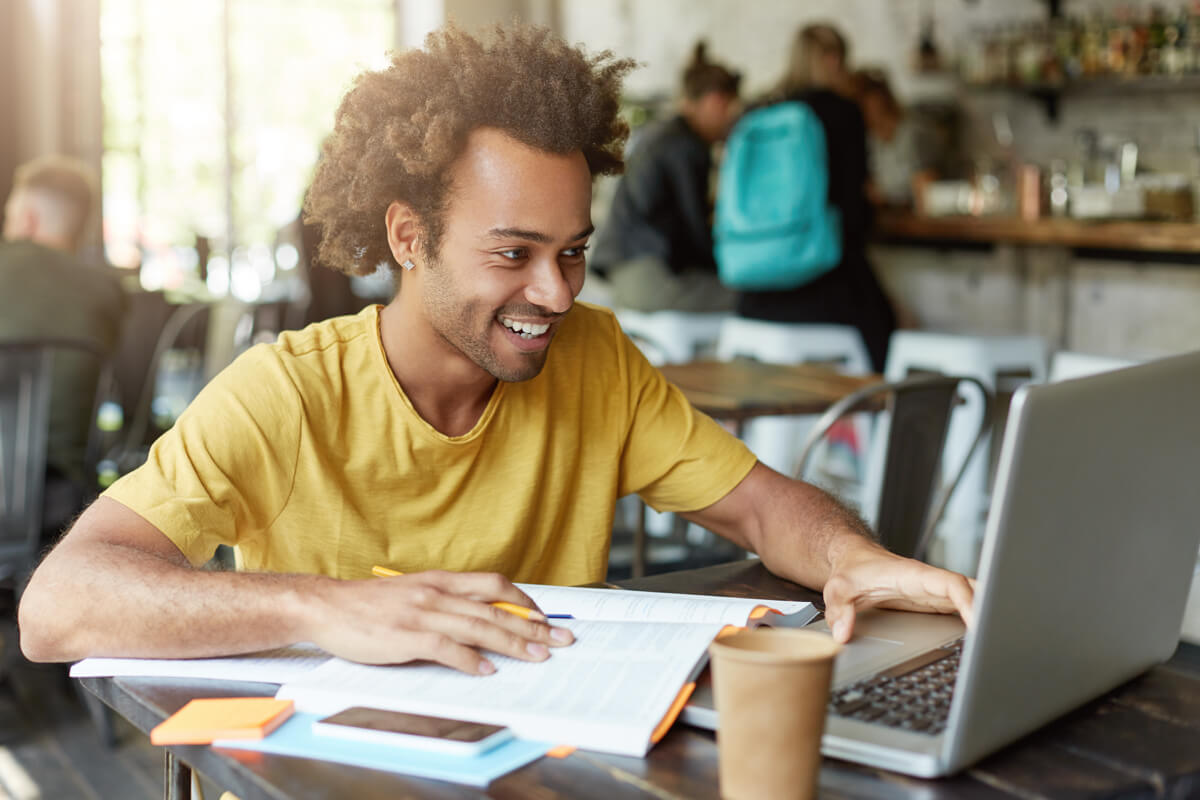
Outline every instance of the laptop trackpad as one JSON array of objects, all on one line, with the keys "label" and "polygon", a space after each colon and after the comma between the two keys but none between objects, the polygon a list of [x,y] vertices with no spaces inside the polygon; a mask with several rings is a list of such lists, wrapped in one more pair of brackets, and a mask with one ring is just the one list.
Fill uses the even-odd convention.
[{"label": "laptop trackpad", "polygon": [[[930,614],[873,609],[860,613],[852,640],[844,646],[835,663],[833,682],[835,686],[845,685],[883,670],[962,635],[964,627],[958,617],[950,615]],[[822,620],[807,626],[811,629],[828,631],[826,623]]]},{"label": "laptop trackpad", "polygon": [[890,655],[898,648],[902,647],[902,642],[870,636],[859,636],[843,647],[836,660],[834,681],[839,684],[843,679],[859,673],[866,667],[888,660]]}]

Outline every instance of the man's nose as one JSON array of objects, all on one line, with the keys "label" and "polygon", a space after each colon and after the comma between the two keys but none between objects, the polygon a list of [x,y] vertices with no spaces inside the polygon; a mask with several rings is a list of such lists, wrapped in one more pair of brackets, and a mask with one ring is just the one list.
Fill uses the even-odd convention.
[{"label": "man's nose", "polygon": [[561,266],[551,257],[535,261],[530,281],[525,292],[528,301],[549,311],[560,314],[569,310],[574,300],[574,292]]}]

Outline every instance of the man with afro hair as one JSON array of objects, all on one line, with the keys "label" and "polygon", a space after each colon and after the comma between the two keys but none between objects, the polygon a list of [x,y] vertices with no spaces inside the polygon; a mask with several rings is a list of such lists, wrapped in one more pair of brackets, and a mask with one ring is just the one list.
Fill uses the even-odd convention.
[{"label": "man with afro hair", "polygon": [[[535,611],[528,620],[496,609],[494,600],[534,606],[510,581],[575,584],[604,578],[616,498],[635,491],[657,508],[676,511],[758,554],[775,574],[824,591],[835,636],[849,639],[856,609],[872,605],[969,614],[973,587],[966,578],[892,555],[873,542],[865,526],[826,493],[761,466],[741,443],[695,409],[638,353],[607,310],[574,303],[584,281],[592,177],[619,171],[626,128],[618,116],[620,82],[633,63],[567,45],[543,29],[508,25],[484,41],[452,28],[430,35],[425,49],[397,54],[388,69],[362,74],[341,103],[307,202],[307,218],[322,229],[321,260],[346,272],[363,274],[387,263],[399,281],[390,304],[317,324],[251,349],[215,378],[152,450],[145,465],[116,483],[86,511],[31,579],[20,610],[23,650],[34,660],[71,660],[87,656],[196,657],[246,652],[308,640],[346,659],[378,664],[430,659],[476,675],[495,670],[484,650],[537,662],[573,638]],[[200,570],[220,543],[235,548],[238,572]],[[385,565],[405,574],[369,581],[373,565]]]}]

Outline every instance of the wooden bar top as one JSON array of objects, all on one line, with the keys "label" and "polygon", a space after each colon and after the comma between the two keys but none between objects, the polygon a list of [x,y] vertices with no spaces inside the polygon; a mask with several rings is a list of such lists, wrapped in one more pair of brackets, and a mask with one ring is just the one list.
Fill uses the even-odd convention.
[{"label": "wooden bar top", "polygon": [[1172,253],[1200,253],[1200,223],[1133,221],[1090,221],[1058,218],[1027,221],[1014,217],[926,217],[904,212],[884,212],[876,219],[876,234],[884,240],[931,241],[959,241],[1002,244],[1045,245],[1081,248]]}]

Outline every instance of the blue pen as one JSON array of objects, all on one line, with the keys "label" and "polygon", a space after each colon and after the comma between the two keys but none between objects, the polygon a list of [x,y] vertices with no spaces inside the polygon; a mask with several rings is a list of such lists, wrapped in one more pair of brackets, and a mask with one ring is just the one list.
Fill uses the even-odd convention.
[{"label": "blue pen", "polygon": [[567,614],[546,614],[546,619],[574,619],[573,615]]}]

